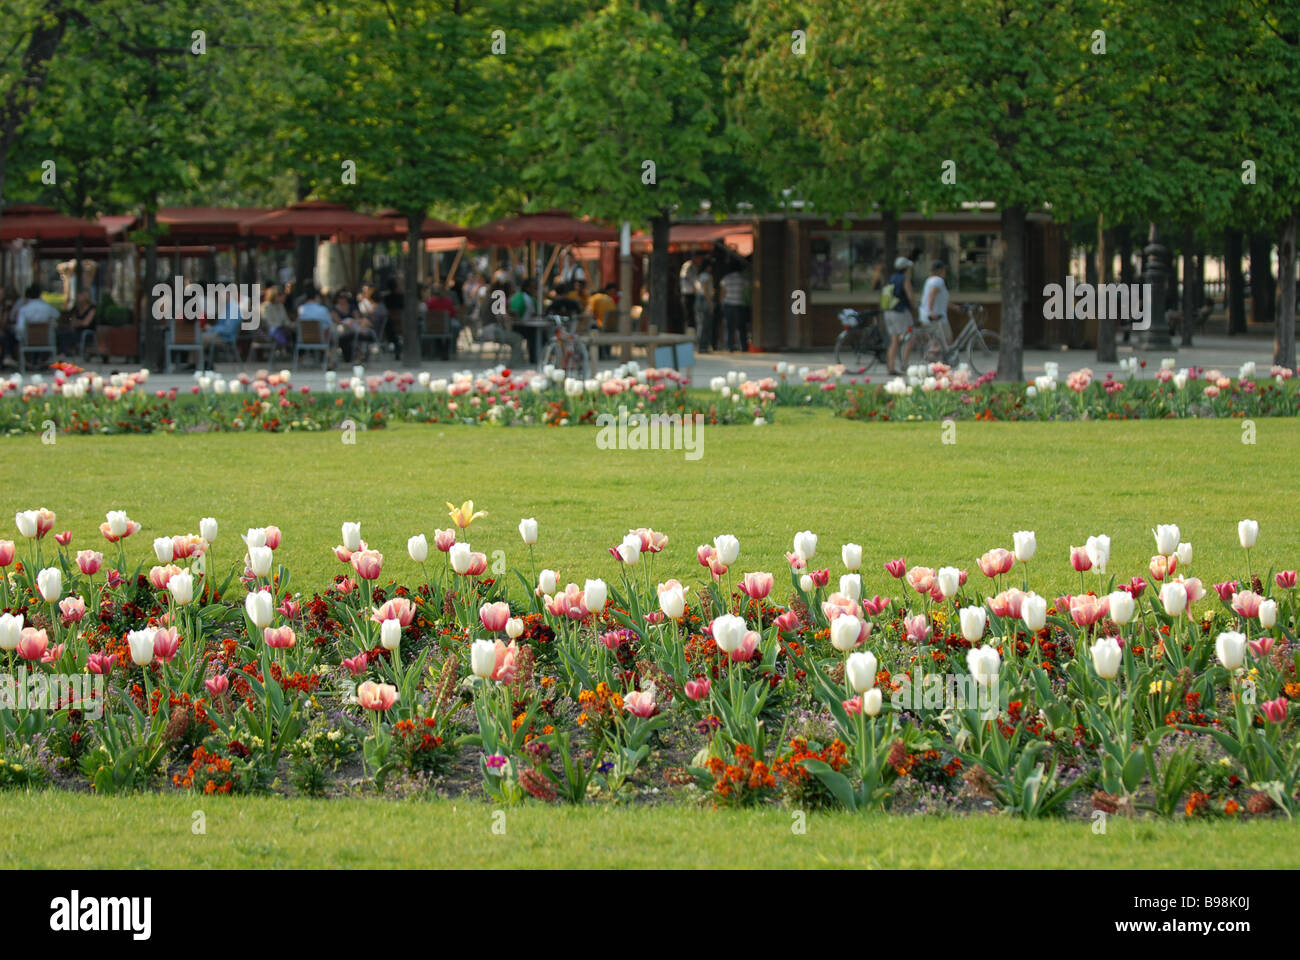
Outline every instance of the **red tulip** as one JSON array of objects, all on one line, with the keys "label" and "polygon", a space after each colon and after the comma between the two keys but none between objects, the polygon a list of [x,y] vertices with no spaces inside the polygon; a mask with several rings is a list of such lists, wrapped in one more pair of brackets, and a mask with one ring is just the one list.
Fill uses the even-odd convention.
[{"label": "red tulip", "polygon": [[[1275,576],[1275,582],[1279,588],[1286,589],[1291,589],[1295,587],[1297,582],[1297,571],[1293,570],[1279,572]],[[4,564],[0,562],[0,567]]]},{"label": "red tulip", "polygon": [[205,680],[205,686],[211,696],[215,698],[222,696],[228,690],[229,684],[228,677],[224,674],[219,674]]},{"label": "red tulip", "polygon": [[884,565],[886,572],[896,579],[901,579],[904,575],[906,570],[905,559],[901,557],[896,560],[886,562]]},{"label": "red tulip", "polygon": [[1285,696],[1281,696],[1276,699],[1271,701],[1265,702],[1261,705],[1264,715],[1269,722],[1276,723],[1284,722],[1287,716],[1288,708],[1288,701]]},{"label": "red tulip", "polygon": [[1070,551],[1070,558],[1073,569],[1079,572],[1084,572],[1092,568],[1092,560],[1087,553],[1086,547],[1078,546],[1071,546]]}]

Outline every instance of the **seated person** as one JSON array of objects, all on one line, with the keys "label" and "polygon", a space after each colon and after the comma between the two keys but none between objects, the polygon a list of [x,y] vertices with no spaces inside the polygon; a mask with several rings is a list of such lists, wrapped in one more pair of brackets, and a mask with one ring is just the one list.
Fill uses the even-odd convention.
[{"label": "seated person", "polygon": [[69,328],[59,330],[58,335],[58,350],[60,357],[67,358],[80,350],[83,335],[88,332],[93,332],[96,324],[96,308],[87,291],[81,289],[76,295],[74,305],[70,313],[71,324]]},{"label": "seated person", "polygon": [[27,288],[25,301],[16,313],[15,335],[20,345],[26,343],[26,329],[29,324],[56,323],[59,317],[59,311],[42,298],[40,284],[33,284]]},{"label": "seated person", "polygon": [[219,317],[202,332],[201,341],[203,346],[210,349],[220,341],[233,346],[237,343],[238,336],[243,320],[241,313],[241,306],[237,298],[232,297],[226,300]]},{"label": "seated person", "polygon": [[355,358],[364,362],[370,344],[376,342],[376,336],[368,318],[358,314],[345,290],[340,291],[335,298],[332,314],[344,362],[353,363],[359,343],[362,347],[360,355]]}]

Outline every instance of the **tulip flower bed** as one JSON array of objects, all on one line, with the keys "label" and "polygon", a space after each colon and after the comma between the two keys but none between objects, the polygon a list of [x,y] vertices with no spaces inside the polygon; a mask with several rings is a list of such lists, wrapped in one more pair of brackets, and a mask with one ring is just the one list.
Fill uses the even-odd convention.
[{"label": "tulip flower bed", "polygon": [[47,432],[94,435],[127,433],[268,432],[375,429],[399,422],[430,424],[544,425],[597,424],[626,415],[700,416],[709,425],[762,422],[772,418],[775,395],[752,386],[743,405],[717,402],[708,392],[686,390],[689,381],[673,370],[640,369],[633,363],[586,381],[567,379],[556,371],[518,373],[502,368],[448,378],[389,371],[377,376],[356,375],[339,379],[328,374],[325,391],[293,385],[291,371],[224,378],[201,374],[189,390],[148,388],[149,370],[103,378],[67,364],[59,364],[52,380],[0,379],[0,434],[19,435]]},{"label": "tulip flower bed", "polygon": [[[544,521],[518,521],[516,562],[494,561],[470,542],[512,527],[468,502],[448,505],[447,526],[394,544],[367,543],[359,522],[343,523],[328,583],[298,585],[281,559],[285,535],[273,525],[229,537],[213,517],[151,541],[152,562],[130,564],[144,528],[122,510],[109,511],[98,530],[104,548],[73,550],[53,511],[32,508],[15,514],[16,540],[0,542],[0,646],[13,682],[0,691],[1,785],[22,788],[46,784],[110,795],[148,789],[197,793],[486,797],[496,804],[680,803],[856,812],[1000,812],[1027,818],[1109,815],[1189,819],[1292,817],[1300,790],[1300,740],[1290,702],[1300,695],[1297,573],[1259,568],[1255,520],[1237,523],[1235,555],[1200,557],[1173,524],[1154,527],[1151,559],[1140,569],[1115,569],[1105,534],[1071,547],[1019,530],[962,567],[867,556],[855,542],[829,546],[808,529],[795,534],[783,556],[753,556],[729,533],[697,547],[695,573],[660,562],[670,535],[642,527],[597,550],[581,583],[549,570]],[[1036,592],[1059,581],[1059,566],[1078,590]]]},{"label": "tulip flower bed", "polygon": [[[788,364],[778,364],[776,377],[758,381],[762,391],[774,395],[778,406],[827,406],[848,419],[875,421],[920,420],[986,420],[1029,421],[1292,417],[1300,410],[1300,382],[1289,368],[1273,367],[1268,378],[1258,380],[1254,363],[1245,364],[1233,377],[1218,370],[1191,368],[1174,371],[1173,360],[1166,360],[1152,378],[1142,378],[1137,362],[1123,365],[1128,378],[1097,377],[1086,368],[1059,379],[1059,367],[1049,363],[1047,372],[1025,386],[996,383],[992,372],[977,377],[967,370],[938,363],[909,367],[908,375],[877,384],[849,373],[841,366],[814,371],[790,369]],[[735,394],[740,375],[714,379],[711,388],[726,399]]]}]

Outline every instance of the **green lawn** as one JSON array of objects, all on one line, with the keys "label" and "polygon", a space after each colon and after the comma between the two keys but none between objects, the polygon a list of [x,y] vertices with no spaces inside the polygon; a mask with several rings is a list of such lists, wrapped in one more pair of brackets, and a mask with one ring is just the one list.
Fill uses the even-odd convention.
[{"label": "green lawn", "polygon": [[[794,833],[795,817],[786,810],[722,811],[678,807],[564,808],[529,805],[498,813],[487,804],[377,800],[305,800],[145,795],[123,798],[45,792],[31,796],[0,794],[0,866],[7,868],[166,867],[588,867],[911,867],[1018,868],[1022,867],[1129,868],[1297,867],[1294,825],[1280,820],[1245,823],[1164,822],[1109,820],[1105,834],[1094,834],[1090,821],[1024,822],[1005,817],[951,818],[809,814],[803,834]],[[195,811],[202,811],[205,834],[194,834]]]},{"label": "green lawn", "polygon": [[252,525],[277,524],[286,536],[278,558],[291,568],[295,589],[317,588],[342,569],[332,555],[343,520],[361,520],[364,539],[386,555],[386,576],[413,582],[419,574],[405,553],[406,537],[449,525],[444,501],[471,498],[490,514],[469,530],[475,550],[505,550],[507,563],[529,569],[516,529],[520,516],[536,516],[542,526],[536,565],[557,568],[567,581],[611,575],[615,566],[605,551],[632,526],[651,525],[671,538],[657,572],[698,580],[695,546],[727,531],[741,538],[740,569],[781,571],[795,531],[809,528],[821,536],[816,564],[839,574],[839,544],[850,540],[863,544],[866,593],[897,593],[879,563],[903,554],[910,563],[961,565],[979,576],[973,560],[993,545],[1010,547],[1012,530],[1036,529],[1040,548],[1029,574],[1039,592],[1078,590],[1067,548],[1103,532],[1113,537],[1112,570],[1124,578],[1144,572],[1155,545],[1149,529],[1159,522],[1178,523],[1197,553],[1191,571],[1209,584],[1242,568],[1235,522],[1249,516],[1262,524],[1254,569],[1297,567],[1296,456],[1300,451],[1300,421],[1260,419],[1258,444],[1243,446],[1238,422],[1203,420],[1111,423],[959,423],[956,444],[943,444],[940,423],[861,424],[835,419],[824,411],[783,411],[774,425],[706,428],[702,459],[688,462],[682,452],[597,450],[594,429],[401,426],[360,434],[350,447],[335,434],[67,437],[48,447],[35,438],[7,439],[0,448],[0,487],[9,511],[47,505],[58,514],[56,530],[73,530],[72,549],[106,547],[96,528],[110,508],[125,508],[145,529],[129,542],[131,559],[151,558],[152,537],[195,531],[202,515],[219,518],[218,563],[243,555],[237,533]]}]

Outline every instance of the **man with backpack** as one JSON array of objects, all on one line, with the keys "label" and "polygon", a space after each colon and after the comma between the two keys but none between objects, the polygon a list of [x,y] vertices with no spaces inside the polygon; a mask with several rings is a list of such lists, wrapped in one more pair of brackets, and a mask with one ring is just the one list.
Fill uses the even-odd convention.
[{"label": "man with backpack", "polygon": [[920,343],[928,347],[925,354],[927,359],[938,359],[942,350],[951,340],[951,329],[948,322],[949,294],[945,279],[947,266],[943,260],[933,260],[931,268],[931,274],[924,285],[918,317],[919,325],[904,351],[903,364],[907,367],[913,349]]},{"label": "man with backpack", "polygon": [[889,376],[900,376],[895,366],[898,349],[904,336],[912,324],[911,304],[912,290],[910,272],[913,262],[905,257],[899,256],[894,263],[894,272],[881,289],[881,303],[886,329],[890,337],[887,361]]}]

